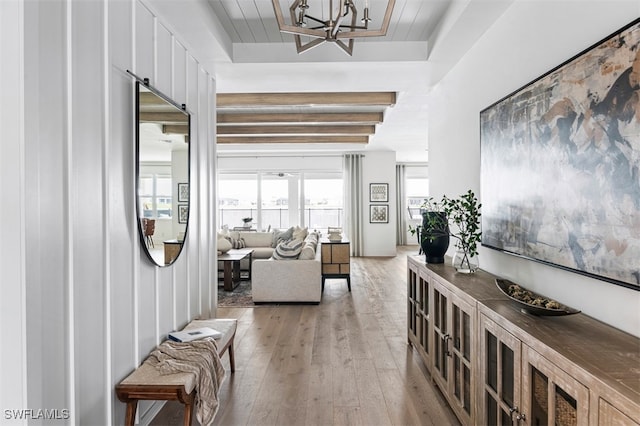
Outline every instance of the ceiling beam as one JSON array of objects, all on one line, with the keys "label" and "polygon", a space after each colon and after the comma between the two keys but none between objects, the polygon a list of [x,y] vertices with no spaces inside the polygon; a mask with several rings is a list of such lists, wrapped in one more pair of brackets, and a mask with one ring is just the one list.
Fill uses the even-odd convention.
[{"label": "ceiling beam", "polygon": [[189,126],[185,125],[163,125],[163,133],[166,134],[188,135],[189,131]]},{"label": "ceiling beam", "polygon": [[139,120],[142,122],[153,122],[167,124],[183,124],[187,123],[188,119],[187,115],[179,112],[139,112]]},{"label": "ceiling beam", "polygon": [[286,143],[301,144],[310,144],[314,143],[318,144],[329,143],[368,144],[368,136],[217,136],[217,144],[282,144]]},{"label": "ceiling beam", "polygon": [[235,125],[233,126],[217,126],[217,135],[247,135],[270,134],[322,134],[345,135],[354,135],[356,134],[365,135],[375,134],[375,125],[266,125],[262,126],[258,125]]},{"label": "ceiling beam", "polygon": [[217,115],[217,125],[234,124],[261,123],[347,123],[370,124],[378,124],[383,122],[383,112],[359,113],[355,112],[335,113],[229,113],[219,112]]},{"label": "ceiling beam", "polygon": [[308,93],[300,92],[294,93],[221,93],[217,94],[217,108],[232,107],[253,107],[276,106],[312,106],[316,105],[333,106],[345,105],[392,106],[396,103],[396,92],[310,92]]}]

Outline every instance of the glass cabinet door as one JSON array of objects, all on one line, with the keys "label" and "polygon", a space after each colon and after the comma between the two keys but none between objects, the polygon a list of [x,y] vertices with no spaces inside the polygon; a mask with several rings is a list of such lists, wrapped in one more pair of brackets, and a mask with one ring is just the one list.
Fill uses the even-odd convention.
[{"label": "glass cabinet door", "polygon": [[408,263],[407,290],[407,299],[408,303],[407,310],[407,318],[409,343],[413,343],[416,341],[418,332],[417,326],[418,300],[418,289],[417,285],[418,277],[418,271],[414,264]]},{"label": "glass cabinet door", "polygon": [[427,356],[430,352],[429,335],[430,310],[429,295],[429,277],[420,273],[418,280],[418,319],[419,325],[418,334],[419,332],[418,341],[420,346]]},{"label": "glass cabinet door", "polygon": [[470,418],[472,414],[472,397],[475,380],[472,375],[472,357],[471,334],[476,331],[475,322],[474,307],[463,300],[452,294],[450,295],[451,331],[452,336],[449,344],[452,378],[451,387],[452,385],[453,395],[458,405],[459,410],[463,412],[465,416]]},{"label": "glass cabinet door", "polygon": [[588,389],[552,363],[530,348],[523,344],[523,412],[529,425],[556,425],[567,426],[588,424],[589,398]]},{"label": "glass cabinet door", "polygon": [[441,286],[438,282],[434,280],[432,285],[433,291],[432,297],[433,309],[433,364],[434,370],[433,375],[435,380],[440,382],[444,389],[447,389],[448,377],[448,363],[447,358],[449,354],[448,347],[448,341],[450,338],[447,313],[448,301],[448,291]]},{"label": "glass cabinet door", "polygon": [[445,288],[437,280],[432,280],[433,326],[433,374],[434,380],[453,398],[452,407],[466,425],[471,423],[474,397],[473,387],[475,382],[472,369],[472,335],[475,331],[475,308]]},{"label": "glass cabinet door", "polygon": [[481,371],[482,388],[481,402],[479,409],[480,424],[491,425],[513,425],[521,414],[520,410],[521,342],[507,331],[482,314],[480,321],[481,337],[480,348],[482,362]]}]

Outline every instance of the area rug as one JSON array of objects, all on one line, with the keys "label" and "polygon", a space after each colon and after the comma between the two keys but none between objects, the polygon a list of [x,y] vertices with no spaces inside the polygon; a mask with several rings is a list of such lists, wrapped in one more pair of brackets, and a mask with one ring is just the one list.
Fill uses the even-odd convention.
[{"label": "area rug", "polygon": [[218,287],[218,307],[255,307],[252,297],[251,290],[251,281],[241,281],[239,285],[232,291],[225,291],[222,287]]}]

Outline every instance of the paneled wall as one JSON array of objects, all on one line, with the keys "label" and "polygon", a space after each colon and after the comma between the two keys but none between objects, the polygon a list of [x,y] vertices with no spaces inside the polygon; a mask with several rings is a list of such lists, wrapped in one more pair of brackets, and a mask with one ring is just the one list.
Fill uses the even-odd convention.
[{"label": "paneled wall", "polygon": [[[2,195],[15,203],[15,209],[2,215],[2,236],[10,235],[13,248],[3,247],[0,324],[2,390],[0,394],[3,409],[67,409],[70,417],[55,424],[123,424],[125,406],[116,399],[113,388],[170,332],[197,316],[209,317],[215,314],[214,226],[215,174],[215,80],[142,1],[69,1],[59,0],[23,2],[8,0],[0,8],[2,123],[7,125],[2,144]],[[150,79],[151,84],[180,104],[185,103],[192,114],[191,161],[191,211],[187,241],[183,253],[174,265],[163,269],[152,265],[141,250],[137,229],[135,205],[134,81],[126,70]],[[141,421],[147,422],[159,404],[140,405]],[[7,338],[18,346],[8,359]],[[12,60],[15,68],[5,66],[4,58]]]}]

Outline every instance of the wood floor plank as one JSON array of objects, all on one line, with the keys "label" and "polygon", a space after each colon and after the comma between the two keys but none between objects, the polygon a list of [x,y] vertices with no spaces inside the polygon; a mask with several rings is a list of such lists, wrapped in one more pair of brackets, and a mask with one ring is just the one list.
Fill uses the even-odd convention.
[{"label": "wood floor plank", "polygon": [[[406,253],[416,253],[416,246],[398,248],[397,257],[352,258],[352,292],[348,291],[345,279],[327,280],[320,305],[264,305],[254,308],[217,308],[216,317],[238,319],[235,342],[236,374],[228,373],[219,395],[220,406],[214,425],[276,425],[280,426],[317,425],[358,425],[375,426],[398,425],[454,425],[459,424],[412,347],[407,344]],[[172,425],[182,419],[182,404],[167,403],[153,421],[153,425]],[[228,370],[228,356],[222,360]]]},{"label": "wood floor plank", "polygon": [[387,410],[385,401],[374,360],[359,360],[355,372],[361,410],[360,414],[365,425],[387,424],[391,423]]},{"label": "wood floor plank", "polygon": [[354,406],[340,406],[334,408],[333,424],[337,426],[368,426],[368,424],[364,422],[361,416],[361,411],[360,407]]},{"label": "wood floor plank", "polygon": [[333,423],[333,410],[334,406],[333,391],[333,370],[328,362],[327,364],[312,364],[310,367],[310,372],[305,424],[310,425],[328,425]]}]

